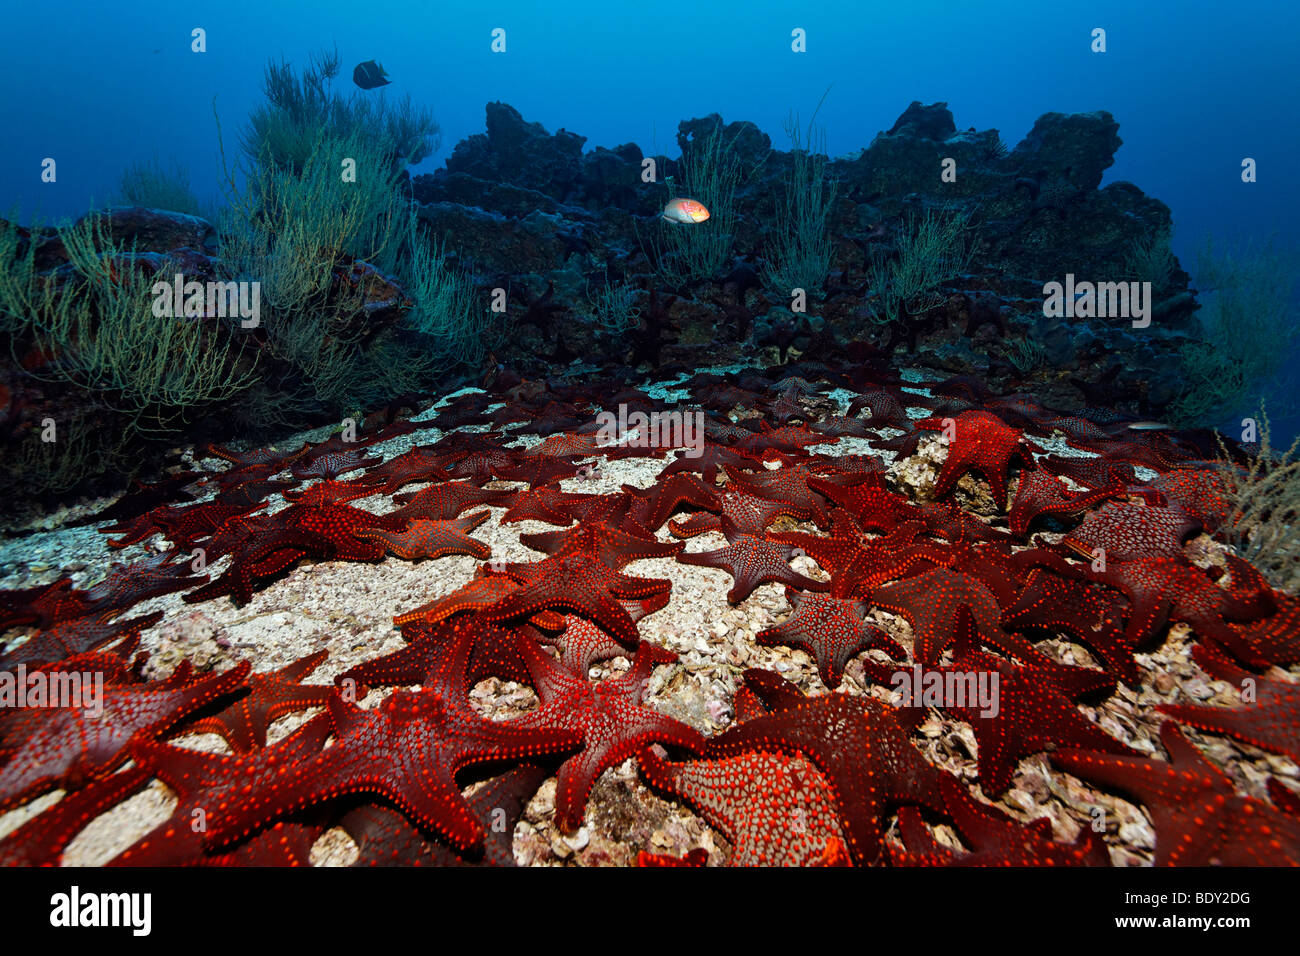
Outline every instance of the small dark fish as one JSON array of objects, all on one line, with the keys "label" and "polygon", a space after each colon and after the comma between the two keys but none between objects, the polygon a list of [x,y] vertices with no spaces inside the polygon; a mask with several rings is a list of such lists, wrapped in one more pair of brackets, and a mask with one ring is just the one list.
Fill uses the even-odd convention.
[{"label": "small dark fish", "polygon": [[373,60],[358,64],[354,69],[353,76],[354,81],[358,87],[367,90],[390,84],[386,72],[382,65]]}]

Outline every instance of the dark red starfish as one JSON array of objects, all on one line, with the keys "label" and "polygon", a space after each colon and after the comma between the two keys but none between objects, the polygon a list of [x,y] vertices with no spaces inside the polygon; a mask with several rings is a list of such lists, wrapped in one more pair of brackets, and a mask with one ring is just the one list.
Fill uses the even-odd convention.
[{"label": "dark red starfish", "polygon": [[1205,645],[1198,645],[1192,652],[1198,665],[1216,680],[1226,681],[1243,693],[1249,688],[1253,701],[1233,708],[1161,704],[1156,709],[1178,721],[1209,732],[1225,734],[1270,752],[1283,754],[1300,762],[1300,684],[1263,678],[1236,666],[1224,656]]},{"label": "dark red starfish", "polygon": [[949,445],[947,458],[935,483],[934,495],[943,498],[954,489],[959,478],[972,468],[979,471],[989,483],[994,501],[1000,510],[1006,507],[1008,476],[1011,461],[1018,457],[1027,464],[1032,464],[1028,443],[1020,429],[1009,427],[993,413],[973,410],[959,412],[950,419],[936,417],[917,421],[914,426],[919,430],[951,430],[952,439]]},{"label": "dark red starfish", "polygon": [[851,855],[859,865],[874,862],[881,854],[885,810],[897,804],[917,803],[942,813],[944,805],[939,787],[941,773],[923,759],[896,718],[892,708],[874,699],[835,693],[805,699],[796,687],[773,674],[750,670],[744,673],[744,682],[774,711],[747,719],[710,740],[705,754],[711,759],[761,751],[806,757],[823,773],[834,794]]},{"label": "dark red starfish", "polygon": [[377,486],[376,493],[391,495],[407,484],[418,482],[443,482],[448,480],[448,476],[439,465],[439,457],[424,447],[415,447],[402,454],[366,471],[365,475],[358,480],[372,486]]},{"label": "dark red starfish", "polygon": [[335,550],[331,544],[318,535],[302,529],[274,530],[257,538],[235,555],[230,568],[214,581],[182,596],[186,603],[199,603],[229,594],[236,604],[243,605],[250,601],[254,592],[264,586],[264,582],[276,576],[308,555],[321,560],[335,557]]},{"label": "dark red starfish", "polygon": [[667,592],[672,588],[668,580],[636,578],[618,573],[587,554],[571,554],[549,558],[537,563],[507,565],[504,572],[524,586],[483,610],[484,620],[504,622],[526,618],[542,610],[562,610],[586,616],[630,650],[638,645],[637,626],[616,599],[637,599]]},{"label": "dark red starfish", "polygon": [[571,528],[552,532],[525,533],[520,535],[521,543],[555,557],[586,553],[616,571],[636,560],[672,556],[682,552],[684,545],[677,542],[669,543],[659,542],[651,535],[643,536],[606,521],[588,519]]},{"label": "dark red starfish", "polygon": [[684,520],[668,522],[669,531],[674,537],[682,539],[692,537],[710,530],[721,530],[724,520],[729,520],[738,531],[761,536],[777,517],[784,516],[800,518],[800,509],[782,502],[764,499],[740,491],[726,490],[718,493],[719,514],[702,512]]},{"label": "dark red starfish", "polygon": [[[519,589],[521,584],[504,574],[493,573],[487,565],[481,565],[469,583],[458,590],[394,617],[394,622],[400,629],[415,624],[435,624],[459,614],[471,613],[480,611]],[[550,611],[544,611],[532,617],[531,622],[540,627],[545,626],[555,631],[563,628],[563,616]]]},{"label": "dark red starfish", "polygon": [[79,790],[64,796],[58,803],[35,816],[0,841],[0,866],[58,866],[67,845],[94,819],[141,790],[148,784],[151,774],[142,768],[132,765],[118,772],[99,778]]},{"label": "dark red starfish", "polygon": [[1136,686],[1140,672],[1133,656],[1137,646],[1127,639],[1124,623],[1129,604],[1122,598],[1108,589],[1053,573],[1044,567],[1032,569],[1015,602],[1003,609],[1002,626],[1011,629],[1039,628],[1049,631],[1063,631],[1095,652],[1107,668],[1121,680]]},{"label": "dark red starfish", "polygon": [[762,631],[756,635],[757,644],[770,646],[780,644],[801,647],[815,656],[822,682],[829,690],[838,687],[843,677],[844,668],[850,658],[862,651],[878,646],[896,660],[906,659],[906,652],[898,643],[878,628],[866,624],[864,618],[866,606],[863,602],[810,592],[797,592],[787,587],[787,598],[793,605],[793,614],[779,626]]},{"label": "dark red starfish", "polygon": [[1020,473],[1019,483],[1013,499],[1008,517],[1008,523],[1011,533],[1021,538],[1025,537],[1032,523],[1043,516],[1074,515],[1093,507],[1123,491],[1123,485],[1119,480],[1090,491],[1070,492],[1061,479],[1043,468],[1026,469]]},{"label": "dark red starfish", "polygon": [[218,713],[181,724],[173,734],[213,733],[220,735],[235,753],[244,754],[266,746],[267,728],[280,717],[326,704],[332,689],[329,685],[309,685],[301,683],[301,679],[311,674],[328,656],[328,651],[321,650],[275,670],[250,673],[247,678],[248,688]]},{"label": "dark red starfish", "polygon": [[1062,544],[1089,560],[1102,553],[1108,561],[1126,561],[1138,558],[1183,558],[1183,543],[1203,530],[1201,522],[1186,512],[1176,509],[1111,502],[1092,512],[1062,540]]},{"label": "dark red starfish", "polygon": [[490,511],[482,510],[459,518],[446,520],[414,519],[405,531],[396,532],[379,529],[365,529],[355,532],[356,537],[381,542],[389,552],[407,561],[440,558],[449,555],[469,555],[483,561],[491,556],[491,546],[470,536],[470,532],[490,517]]},{"label": "dark red starfish", "polygon": [[1214,640],[1247,665],[1261,668],[1273,665],[1285,665],[1300,661],[1300,599],[1278,592],[1273,596],[1278,608],[1275,613],[1253,624],[1229,624],[1226,632],[1215,635]]},{"label": "dark red starfish", "polygon": [[1126,632],[1126,641],[1138,648],[1153,637],[1167,620],[1183,621],[1192,626],[1199,635],[1229,644],[1235,639],[1224,621],[1247,622],[1266,615],[1272,608],[1271,595],[1237,597],[1210,580],[1205,572],[1180,558],[1143,558],[1122,562],[1108,563],[1103,570],[1085,569],[1085,576],[1120,590],[1130,601],[1133,609]]},{"label": "dark red starfish", "polygon": [[526,763],[487,782],[468,798],[469,808],[484,829],[485,845],[481,855],[455,851],[434,835],[422,831],[401,814],[379,803],[365,803],[347,812],[339,822],[358,845],[359,855],[353,867],[398,866],[473,866],[514,867],[513,840],[516,825],[528,802],[551,773],[546,768]]},{"label": "dark red starfish", "polygon": [[189,661],[183,662],[169,679],[147,684],[125,684],[119,660],[109,655],[90,653],[39,669],[46,672],[57,666],[60,674],[104,675],[98,715],[90,699],[65,705],[0,709],[0,812],[55,788],[76,789],[111,772],[126,759],[128,743],[161,733],[191,712],[241,686],[250,668],[247,661],[224,673],[195,679]]},{"label": "dark red starfish", "polygon": [[364,710],[335,693],[328,701],[334,736],[334,744],[312,759],[281,765],[276,774],[247,791],[239,806],[210,826],[206,842],[213,847],[248,834],[286,813],[350,793],[372,793],[390,800],[419,825],[439,833],[459,850],[483,846],[483,829],[455,784],[455,774],[462,768],[481,762],[528,759],[572,750],[582,744],[582,735],[568,730],[531,730],[516,724],[485,721],[476,714],[457,687],[462,686],[472,643],[462,637],[448,650],[441,675],[419,692],[395,691],[374,709]]},{"label": "dark red starfish", "polygon": [[[1131,753],[1130,749],[1098,728],[1077,709],[1075,698],[1114,686],[1114,680],[1104,671],[1062,666],[1049,662],[1019,666],[977,650],[967,650],[952,666],[934,667],[922,672],[921,681],[944,685],[939,707],[972,725],[978,746],[979,781],[986,795],[999,796],[1010,787],[1020,758],[1067,744],[1108,753]],[[898,674],[911,675],[914,686],[916,672],[865,660],[864,671],[872,680],[899,687]],[[918,707],[927,701],[924,683],[921,688],[913,687],[910,722],[924,713]],[[971,680],[981,681],[993,691],[990,707],[971,694]],[[952,685],[955,696],[949,696],[948,685]]]},{"label": "dark red starfish", "polygon": [[973,575],[944,568],[938,568],[899,582],[872,588],[868,604],[905,617],[912,625],[914,636],[913,659],[925,665],[936,665],[947,646],[961,635],[959,612],[966,607],[980,638],[1004,653],[1028,662],[1045,660],[1041,654],[1022,638],[1004,631],[1000,625],[1001,611],[990,589]]},{"label": "dark red starfish", "polygon": [[727,522],[723,527],[728,541],[728,546],[715,551],[678,554],[677,561],[686,564],[717,568],[728,572],[735,581],[727,596],[729,602],[734,604],[744,600],[762,583],[776,582],[810,591],[826,591],[827,584],[806,577],[794,571],[789,564],[795,548],[790,545],[737,531]]},{"label": "dark red starfish", "polygon": [[1137,800],[1149,811],[1157,838],[1154,865],[1210,866],[1271,866],[1300,864],[1300,819],[1259,800],[1238,795],[1230,778],[1204,757],[1183,735],[1173,720],[1161,725],[1161,741],[1169,755],[1168,762],[1131,755],[1113,755],[1084,750],[1060,750],[1051,755],[1052,764],[1085,780],[1117,790]]},{"label": "dark red starfish", "polygon": [[1053,842],[1051,821],[1043,816],[1027,824],[1021,824],[989,805],[978,803],[955,778],[944,776],[942,786],[948,812],[961,836],[971,848],[970,852],[960,853],[947,848],[934,839],[916,807],[900,807],[898,817],[903,846],[888,844],[890,861],[897,866],[1108,866],[1110,861],[1105,843],[1086,828],[1073,844]]},{"label": "dark red starfish", "polygon": [[808,478],[808,486],[847,511],[863,531],[888,532],[902,522],[919,518],[919,510],[904,496],[889,491],[885,485],[884,478],[878,474],[871,473],[863,480],[852,485],[844,486],[820,477]]},{"label": "dark red starfish", "polygon": [[738,472],[728,469],[729,486],[754,496],[780,502],[792,509],[797,517],[813,520],[818,527],[829,527],[829,520],[824,501],[810,485],[809,479],[817,478],[807,466],[803,464],[783,467],[771,471],[753,472]]},{"label": "dark red starfish", "polygon": [[671,763],[661,758],[652,747],[644,749],[638,757],[642,773],[654,787],[687,801],[734,845],[730,866],[804,866],[821,864],[829,843],[845,843],[834,792],[823,773],[803,756],[757,750],[718,759]]},{"label": "dark red starfish", "polygon": [[559,769],[556,797],[556,825],[570,832],[582,823],[588,796],[602,772],[639,752],[646,745],[657,742],[668,743],[698,753],[704,746],[704,737],[687,725],[642,706],[647,690],[647,681],[655,666],[677,660],[677,655],[655,645],[641,644],[630,670],[620,677],[594,683],[563,668],[534,643],[526,641],[520,647],[541,701],[539,708],[515,722],[518,727],[581,732],[586,743],[581,752],[565,761]]},{"label": "dark red starfish", "polygon": [[163,617],[162,611],[127,620],[115,621],[118,611],[107,611],[61,622],[49,630],[39,633],[12,651],[0,655],[0,670],[11,670],[21,663],[31,667],[52,662],[97,649],[120,639],[128,640],[139,635],[144,630],[157,624]]},{"label": "dark red starfish", "polygon": [[437,483],[412,495],[405,493],[394,496],[395,501],[407,503],[397,511],[390,513],[389,517],[399,517],[403,519],[428,518],[436,520],[445,520],[455,518],[469,508],[481,505],[501,506],[512,493],[505,490],[491,490],[480,488],[470,482]]},{"label": "dark red starfish", "polygon": [[647,493],[630,485],[623,485],[622,490],[635,498],[639,524],[650,531],[656,531],[665,523],[678,507],[687,504],[706,511],[717,511],[721,506],[718,491],[693,474],[681,473],[656,483]]},{"label": "dark red starfish", "polygon": [[444,672],[446,655],[456,649],[458,640],[469,640],[472,648],[463,683],[457,690],[463,693],[479,681],[492,676],[527,683],[530,679],[519,644],[527,639],[521,631],[484,621],[477,614],[465,614],[433,624],[412,624],[403,628],[403,634],[412,643],[394,652],[367,660],[338,676],[335,680],[337,686],[346,686],[349,681],[366,688],[431,684]]},{"label": "dark red starfish", "polygon": [[212,856],[210,833],[232,814],[243,810],[246,798],[266,787],[274,787],[288,771],[310,765],[320,754],[332,727],[328,714],[322,713],[276,744],[236,755],[204,753],[152,740],[138,741],[131,746],[131,758],[150,775],[158,777],[177,794],[178,800],[171,816],[110,862],[109,866],[165,866],[197,864]]}]

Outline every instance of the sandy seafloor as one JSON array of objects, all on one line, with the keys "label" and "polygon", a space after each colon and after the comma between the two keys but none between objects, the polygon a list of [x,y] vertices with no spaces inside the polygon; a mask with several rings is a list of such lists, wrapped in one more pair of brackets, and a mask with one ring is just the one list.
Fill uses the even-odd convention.
[{"label": "sandy seafloor", "polygon": [[[147,675],[164,678],[185,658],[198,670],[225,669],[246,658],[258,671],[275,669],[324,648],[330,656],[305,682],[331,685],[335,676],[362,662],[406,646],[391,618],[467,584],[479,562],[465,555],[413,563],[391,556],[379,564],[340,562],[304,563],[237,608],[227,596],[197,605],[183,603],[181,592],[147,600],[129,610],[129,617],[164,610],[163,621],[142,633],[141,649],[150,653]],[[735,607],[725,600],[733,581],[726,572],[661,558],[633,562],[623,573],[672,581],[671,603],[639,622],[640,637],[679,653],[680,661],[654,669],[646,704],[712,736],[729,726],[738,676],[749,666],[775,670],[810,694],[825,693],[813,658],[799,649],[757,646],[754,635],[785,620],[790,610],[782,584],[763,584]],[[530,802],[515,831],[515,858],[520,865],[619,865],[631,863],[639,850],[678,855],[702,846],[715,864],[729,856],[729,843],[683,803],[662,799],[640,780],[633,758],[601,775],[590,797],[583,827],[564,834],[553,824],[554,778]],[[1106,807],[1111,858],[1116,865],[1149,865],[1155,836],[1143,809],[1056,771],[1042,755],[1023,759],[1011,790],[995,804],[1021,821],[1047,816],[1057,840],[1072,841],[1089,822],[1092,805]],[[1191,659],[1192,638],[1184,625],[1175,625],[1164,642],[1138,657],[1144,684],[1136,689],[1123,685],[1099,707],[1081,706],[1082,712],[1141,753],[1160,755],[1154,705],[1172,701],[1231,705],[1237,700],[1232,686],[1210,680]],[[161,535],[116,552],[96,527],[62,528],[57,525],[110,504],[102,499],[35,520],[22,534],[0,539],[0,588],[32,587],[71,571],[77,588],[92,586],[115,561],[133,562],[167,546]],[[158,780],[94,821],[67,848],[64,865],[99,865],[111,859],[169,816],[176,799]],[[1240,792],[1263,798],[1268,773],[1300,785],[1300,768],[1288,758],[1187,728],[1187,735],[1232,776]],[[970,726],[932,712],[913,740],[931,762],[971,783],[976,778],[976,742]],[[565,491],[611,493],[626,485],[649,488],[667,461],[661,457],[601,461],[598,476],[562,481]],[[471,533],[492,548],[492,560],[527,562],[545,557],[519,541],[519,534],[556,529],[535,520],[500,526],[503,508],[491,508],[493,517]],[[528,686],[492,679],[480,682],[470,693],[475,707],[490,719],[513,719],[535,707],[538,698]],[[903,486],[923,495],[947,452],[938,436],[892,474]],[[349,865],[358,855],[352,839],[337,826],[318,839],[311,856],[316,865]],[[864,683],[861,659],[890,660],[882,651],[870,651],[850,661],[841,691],[892,700],[892,690]],[[0,816],[0,838],[63,797],[58,790]],[[443,436],[432,427],[372,447],[368,452],[389,458]],[[1037,645],[1060,662],[1098,666],[1084,647],[1059,638]],[[868,617],[911,650],[911,627],[900,617],[873,609]],[[868,452],[865,441],[848,438],[809,449],[829,456]],[[983,481],[968,475],[960,484],[957,498],[969,506],[989,497]],[[219,753],[228,747],[216,734],[175,737],[178,745]],[[727,544],[720,533],[712,532],[687,540],[687,552],[713,550]],[[1188,545],[1193,558],[1212,562],[1222,547],[1204,536]],[[314,712],[285,716],[271,727],[270,740],[283,738]],[[630,665],[619,657],[592,668],[592,679],[616,676]],[[327,437],[328,429],[288,437],[276,445],[291,449]],[[392,510],[391,500],[380,496],[349,502],[370,511]],[[794,570],[823,580],[827,577],[809,558],[796,557]],[[665,382],[646,388],[654,397],[686,398]],[[1051,439],[1040,444],[1058,454],[1085,454]],[[853,393],[836,391],[827,396],[845,410]],[[373,690],[361,705],[371,708],[391,690]],[[926,394],[919,372],[903,376],[919,394]],[[960,847],[951,829],[939,826],[938,840]],[[219,472],[225,463],[203,458],[198,467]],[[784,518],[774,528],[816,529]],[[215,578],[229,563],[227,558],[207,569]],[[280,496],[271,496],[268,512],[285,506]],[[517,433],[523,444],[535,444],[540,436]],[[435,417],[436,407],[414,418]]]}]

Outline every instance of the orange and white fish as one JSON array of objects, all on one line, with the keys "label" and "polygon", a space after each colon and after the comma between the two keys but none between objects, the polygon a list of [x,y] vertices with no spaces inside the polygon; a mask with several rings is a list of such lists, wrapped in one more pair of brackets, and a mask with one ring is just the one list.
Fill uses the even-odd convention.
[{"label": "orange and white fish", "polygon": [[702,222],[710,218],[710,211],[701,203],[692,199],[679,197],[670,200],[665,207],[662,215],[663,219],[673,223],[692,224]]}]

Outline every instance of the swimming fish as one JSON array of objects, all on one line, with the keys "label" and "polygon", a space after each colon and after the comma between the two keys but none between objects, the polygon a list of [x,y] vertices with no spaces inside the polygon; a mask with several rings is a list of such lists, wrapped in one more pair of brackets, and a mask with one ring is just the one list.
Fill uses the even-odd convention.
[{"label": "swimming fish", "polygon": [[1128,429],[1134,431],[1157,431],[1172,430],[1172,426],[1164,423],[1153,421],[1139,421],[1126,424]]},{"label": "swimming fish", "polygon": [[710,218],[710,211],[701,203],[692,199],[679,197],[670,200],[665,207],[662,215],[663,219],[674,223],[691,224],[702,222]]},{"label": "swimming fish", "polygon": [[359,64],[354,68],[353,79],[357,86],[366,90],[389,84],[386,72],[383,67],[374,60],[370,60]]}]

